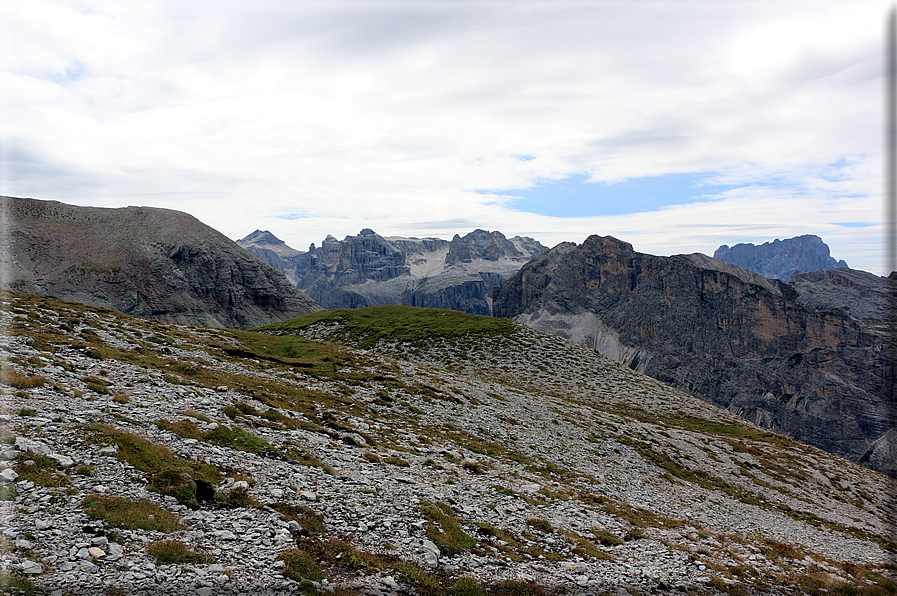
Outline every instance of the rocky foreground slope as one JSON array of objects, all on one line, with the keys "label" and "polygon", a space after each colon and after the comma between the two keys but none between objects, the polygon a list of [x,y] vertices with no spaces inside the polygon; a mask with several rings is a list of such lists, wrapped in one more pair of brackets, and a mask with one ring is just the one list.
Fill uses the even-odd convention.
[{"label": "rocky foreground slope", "polygon": [[299,288],[307,293],[325,308],[356,308],[391,304],[452,309],[475,314],[490,315],[493,289],[531,259],[545,252],[547,248],[531,238],[518,236],[508,239],[499,231],[475,230],[462,237],[456,234],[451,241],[435,238],[383,237],[368,228],[354,236],[347,236],[342,242],[329,234],[319,248],[312,244],[307,252],[294,250],[269,232],[257,230],[237,243],[283,273]]},{"label": "rocky foreground slope", "polygon": [[830,249],[819,236],[808,234],[783,240],[778,239],[758,245],[750,243],[742,243],[732,246],[722,245],[714,253],[713,258],[759,273],[765,277],[787,281],[796,273],[805,273],[822,272],[835,268],[848,268],[848,264],[843,260],[837,260],[830,255]]},{"label": "rocky foreground slope", "polygon": [[149,207],[105,208],[81,207],[50,201],[0,196],[0,286],[110,308],[129,314],[185,324],[238,328],[253,327],[318,310],[314,301],[291,285],[283,275],[256,259],[223,235],[184,212]]},{"label": "rocky foreground slope", "polygon": [[[266,334],[170,325],[38,296],[3,294],[2,426],[0,584],[7,593],[98,594],[233,594],[316,593],[389,595],[664,594],[886,594],[895,592],[893,479],[768,431],[555,336],[506,321],[435,310],[394,307],[314,314],[266,329]],[[319,344],[298,335],[354,345]]]},{"label": "rocky foreground slope", "polygon": [[890,374],[893,358],[887,338],[837,308],[815,308],[811,302],[836,303],[830,293],[845,286],[848,280],[826,274],[827,288],[814,298],[807,286],[817,287],[808,277],[789,285],[699,254],[664,257],[635,252],[631,245],[611,237],[590,236],[582,245],[564,243],[526,265],[496,292],[494,307],[496,316],[509,317],[538,329],[553,332],[600,351],[604,355],[763,426],[897,476],[897,446],[893,442],[897,421],[890,401],[892,385]]}]

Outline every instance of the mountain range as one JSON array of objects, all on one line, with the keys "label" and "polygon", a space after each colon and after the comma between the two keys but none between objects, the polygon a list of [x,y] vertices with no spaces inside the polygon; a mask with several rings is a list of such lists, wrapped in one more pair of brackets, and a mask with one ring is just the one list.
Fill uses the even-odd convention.
[{"label": "mountain range", "polygon": [[434,238],[383,237],[368,228],[354,236],[347,236],[341,241],[328,234],[319,248],[312,244],[307,252],[296,251],[267,231],[256,231],[236,242],[285,275],[299,288],[325,308],[354,308],[391,304],[455,309],[474,314],[491,315],[492,290],[528,261],[548,249],[531,238],[518,236],[508,239],[499,231],[476,230],[463,236],[457,235],[450,241]]},{"label": "mountain range", "polygon": [[280,321],[321,308],[292,283],[300,283],[326,307],[393,303],[443,307],[505,317],[558,334],[759,424],[895,476],[895,426],[890,391],[889,305],[894,303],[894,280],[844,268],[796,275],[785,283],[701,254],[661,257],[637,253],[626,242],[595,236],[578,246],[566,242],[548,251],[534,240],[478,230],[451,240],[383,237],[367,229],[340,242],[331,236],[305,253],[293,250],[268,232],[257,232],[239,241],[285,275],[187,214],[150,208],[102,209],[76,207],[53,202],[5,198],[2,204],[9,225],[1,232],[4,286],[109,307],[127,313],[181,323],[240,328]]}]

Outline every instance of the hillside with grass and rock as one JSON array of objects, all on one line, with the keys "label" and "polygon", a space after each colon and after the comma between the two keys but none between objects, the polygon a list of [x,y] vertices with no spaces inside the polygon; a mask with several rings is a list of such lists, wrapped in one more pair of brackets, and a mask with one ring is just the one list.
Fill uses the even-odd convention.
[{"label": "hillside with grass and rock", "polygon": [[124,313],[177,323],[236,328],[250,328],[311,312],[321,307],[290,283],[283,275],[251,255],[222,234],[183,212],[149,207],[103,208],[75,206],[53,201],[0,196],[0,287],[60,298],[114,309]]},{"label": "hillside with grass and rock", "polygon": [[2,298],[2,415],[0,590],[9,594],[281,594],[460,595],[813,594],[892,594],[896,589],[894,479],[764,429],[597,354],[594,350],[510,321],[449,311],[396,306],[319,312],[250,332],[174,325],[34,295],[4,292]]}]

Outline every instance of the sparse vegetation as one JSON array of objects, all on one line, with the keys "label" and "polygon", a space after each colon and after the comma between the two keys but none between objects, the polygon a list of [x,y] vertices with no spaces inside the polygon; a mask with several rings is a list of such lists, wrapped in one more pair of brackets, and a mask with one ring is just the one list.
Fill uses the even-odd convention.
[{"label": "sparse vegetation", "polygon": [[443,503],[435,504],[424,502],[421,507],[422,514],[430,523],[426,531],[427,536],[444,554],[453,555],[472,548],[476,545],[476,541],[462,530],[459,520],[454,516],[450,506]]},{"label": "sparse vegetation", "polygon": [[208,555],[197,553],[193,551],[180,541],[174,540],[164,540],[150,543],[146,548],[147,553],[159,564],[209,564],[214,562],[214,558]]},{"label": "sparse vegetation", "polygon": [[44,377],[35,375],[31,376],[21,375],[5,365],[0,368],[0,383],[7,385],[19,390],[30,389],[43,386],[48,382]]},{"label": "sparse vegetation", "polygon": [[69,479],[65,474],[57,469],[57,462],[51,458],[36,454],[28,453],[19,455],[20,465],[16,468],[19,475],[18,481],[31,481],[38,485],[49,487],[61,487],[69,484]]},{"label": "sparse vegetation", "polygon": [[82,503],[85,512],[92,517],[104,520],[114,527],[132,530],[139,529],[166,532],[172,532],[180,529],[180,518],[174,514],[145,499],[132,500],[122,497],[93,494],[86,496]]}]

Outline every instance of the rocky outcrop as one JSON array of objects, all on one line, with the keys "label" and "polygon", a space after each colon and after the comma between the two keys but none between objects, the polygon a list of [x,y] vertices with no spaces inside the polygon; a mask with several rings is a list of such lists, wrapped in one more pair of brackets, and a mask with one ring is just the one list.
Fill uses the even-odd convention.
[{"label": "rocky outcrop", "polygon": [[897,279],[880,277],[868,272],[843,268],[837,268],[823,271],[794,275],[789,282],[795,293],[794,300],[804,306],[813,310],[838,310],[858,321],[868,330],[882,334],[887,331],[883,324],[889,316],[893,306],[897,304]]},{"label": "rocky outcrop", "polygon": [[759,273],[765,277],[787,281],[794,273],[824,271],[838,267],[848,268],[847,262],[841,260],[837,260],[830,256],[830,249],[819,236],[809,234],[783,240],[778,239],[756,246],[751,243],[743,243],[730,247],[723,245],[716,250],[713,257],[731,264]]},{"label": "rocky outcrop", "polygon": [[218,232],[183,212],[141,206],[114,209],[73,206],[53,201],[0,197],[5,224],[0,230],[0,260],[3,287],[110,308],[123,313],[177,323],[236,328],[251,328],[319,310],[319,306],[280,274]]},{"label": "rocky outcrop", "polygon": [[513,318],[537,329],[553,332],[593,348],[614,359],[763,426],[856,461],[887,470],[889,465],[872,462],[871,449],[878,455],[888,451],[876,443],[894,424],[893,412],[889,412],[889,360],[886,339],[872,333],[838,309],[818,310],[794,301],[797,292],[794,285],[767,280],[752,284],[752,272],[731,270],[731,266],[693,255],[662,257],[635,252],[630,244],[608,237],[592,236],[579,246],[566,242],[531,262],[495,292],[494,315]]},{"label": "rocky outcrop", "polygon": [[341,241],[329,234],[318,248],[313,243],[307,252],[294,251],[268,231],[257,231],[236,242],[281,271],[295,284],[326,308],[354,308],[390,304],[446,308],[484,315],[491,315],[491,298],[493,289],[533,257],[545,252],[547,248],[531,238],[519,237],[508,239],[499,231],[476,230],[462,237],[456,234],[451,241],[435,238],[383,237],[368,228],[354,236],[348,236]]}]

